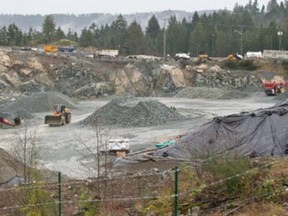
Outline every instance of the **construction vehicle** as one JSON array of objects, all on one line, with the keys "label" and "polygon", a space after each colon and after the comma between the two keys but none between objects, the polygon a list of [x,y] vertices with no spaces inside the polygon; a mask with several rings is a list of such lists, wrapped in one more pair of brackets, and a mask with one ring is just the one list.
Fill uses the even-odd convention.
[{"label": "construction vehicle", "polygon": [[283,93],[285,92],[285,88],[287,85],[287,81],[280,81],[270,80],[266,81],[267,80],[263,81],[262,82],[264,89],[266,95],[271,95],[275,96],[278,93]]},{"label": "construction vehicle", "polygon": [[227,60],[233,62],[237,62],[243,59],[243,56],[242,56],[238,54],[230,54],[227,56]]},{"label": "construction vehicle", "polygon": [[3,124],[8,125],[14,127],[15,125],[6,119],[2,117],[0,117],[0,127],[4,126],[3,125]]},{"label": "construction vehicle", "polygon": [[45,116],[45,119],[44,124],[49,124],[49,126],[60,126],[71,123],[71,113],[69,109],[64,106],[66,105],[59,104],[55,104],[53,108],[53,115],[49,115]]},{"label": "construction vehicle", "polygon": [[198,55],[199,59],[201,59],[202,61],[205,60],[211,60],[211,59],[206,52],[202,51],[200,51],[199,53],[199,57]]},{"label": "construction vehicle", "polygon": [[180,60],[178,59],[185,60],[189,60],[190,58],[190,53],[176,53],[175,56],[175,60]]},{"label": "construction vehicle", "polygon": [[123,152],[128,153],[130,152],[129,139],[127,138],[119,138],[115,139],[109,139],[108,144],[102,147],[100,151],[103,153],[113,154],[117,154],[117,152]]},{"label": "construction vehicle", "polygon": [[59,47],[54,45],[44,45],[43,49],[44,51],[49,53],[51,52],[55,53],[53,52],[58,52],[59,51]]}]

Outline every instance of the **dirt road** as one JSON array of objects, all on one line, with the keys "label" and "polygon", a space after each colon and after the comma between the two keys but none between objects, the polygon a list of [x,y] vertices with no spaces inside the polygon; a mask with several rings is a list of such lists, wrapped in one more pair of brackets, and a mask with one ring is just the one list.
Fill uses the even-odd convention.
[{"label": "dirt road", "polygon": [[[98,100],[96,101],[85,101],[79,102],[77,109],[72,110],[72,124],[59,127],[50,127],[43,124],[44,118],[48,113],[36,113],[34,119],[37,130],[37,134],[40,139],[39,147],[40,157],[44,167],[54,171],[59,171],[73,178],[81,179],[93,175],[94,170],[84,164],[91,164],[91,153],[85,146],[89,146],[94,153],[96,148],[95,131],[93,128],[80,124],[81,121],[98,108],[106,104],[109,100]],[[153,98],[169,106],[175,106],[176,110],[190,119],[180,122],[175,122],[159,126],[132,128],[111,128],[104,135],[104,139],[119,137],[126,137],[130,138],[130,143],[132,151],[136,151],[142,149],[153,146],[155,143],[166,140],[170,137],[185,133],[187,131],[194,130],[204,123],[219,115],[225,115],[269,107],[275,104],[273,97],[266,97],[261,95],[251,98],[238,100],[211,100],[195,99],[173,98]],[[4,130],[0,130],[0,147],[9,150],[11,143],[6,141],[15,133],[15,129],[8,129]]]}]

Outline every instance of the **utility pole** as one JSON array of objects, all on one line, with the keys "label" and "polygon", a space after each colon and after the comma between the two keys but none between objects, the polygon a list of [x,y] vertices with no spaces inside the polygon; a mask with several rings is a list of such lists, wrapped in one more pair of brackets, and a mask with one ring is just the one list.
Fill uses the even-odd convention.
[{"label": "utility pole", "polygon": [[166,46],[166,20],[169,20],[167,19],[163,19],[164,21],[164,31],[163,35],[164,33],[163,38],[163,53],[164,61],[167,61]]},{"label": "utility pole", "polygon": [[233,31],[240,35],[240,53],[243,57],[243,26],[241,26],[241,31],[235,30]]}]

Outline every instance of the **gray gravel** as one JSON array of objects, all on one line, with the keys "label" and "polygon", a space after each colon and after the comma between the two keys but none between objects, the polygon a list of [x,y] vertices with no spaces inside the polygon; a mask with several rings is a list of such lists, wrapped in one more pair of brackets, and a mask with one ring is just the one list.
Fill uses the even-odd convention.
[{"label": "gray gravel", "polygon": [[69,108],[74,108],[75,104],[72,99],[60,93],[54,92],[46,92],[42,93],[35,93],[28,96],[23,96],[18,98],[13,102],[4,107],[4,111],[7,112],[15,113],[19,112],[24,114],[25,111],[25,116],[29,116],[29,112],[31,113],[42,112],[46,112],[51,111],[54,104],[63,104],[67,106]]},{"label": "gray gravel", "polygon": [[197,87],[189,87],[179,90],[174,96],[174,97],[187,98],[192,99],[196,98],[213,99],[236,99],[249,97],[249,93],[238,90],[230,90],[217,88]]},{"label": "gray gravel", "polygon": [[86,125],[91,125],[99,123],[99,124],[106,125],[128,127],[135,126],[142,126],[159,125],[164,124],[168,122],[175,121],[184,120],[185,118],[172,108],[168,107],[160,102],[154,100],[148,99],[143,99],[131,97],[122,98],[114,99],[104,106],[97,110],[85,119],[83,122]]}]

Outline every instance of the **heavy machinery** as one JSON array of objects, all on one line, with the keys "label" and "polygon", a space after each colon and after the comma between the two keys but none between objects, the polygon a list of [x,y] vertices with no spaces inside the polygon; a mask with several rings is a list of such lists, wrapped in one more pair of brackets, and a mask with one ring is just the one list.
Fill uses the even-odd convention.
[{"label": "heavy machinery", "polygon": [[59,104],[55,104],[53,108],[53,115],[49,115],[45,116],[44,124],[49,124],[49,126],[60,126],[71,123],[71,113],[69,109],[64,106],[66,105]]},{"label": "heavy machinery", "polygon": [[270,80],[261,79],[264,90],[266,95],[271,95],[275,96],[278,93],[284,93],[285,91],[285,89],[288,83],[288,81],[285,81],[282,76],[274,76],[274,78]]},{"label": "heavy machinery", "polygon": [[58,46],[52,45],[44,45],[43,49],[44,51],[49,53],[51,52],[55,53],[53,52],[58,52],[59,48]]},{"label": "heavy machinery", "polygon": [[3,124],[8,125],[14,127],[15,125],[6,119],[2,117],[0,117],[0,127],[4,126],[3,125]]},{"label": "heavy machinery", "polygon": [[185,60],[189,60],[191,56],[190,57],[190,53],[176,53],[175,56],[175,60],[180,60],[178,59]]},{"label": "heavy machinery", "polygon": [[101,148],[100,151],[100,152],[105,153],[112,154],[117,154],[117,152],[122,152],[129,153],[130,151],[129,139],[127,138],[117,138],[115,139],[109,139],[108,143]]}]

